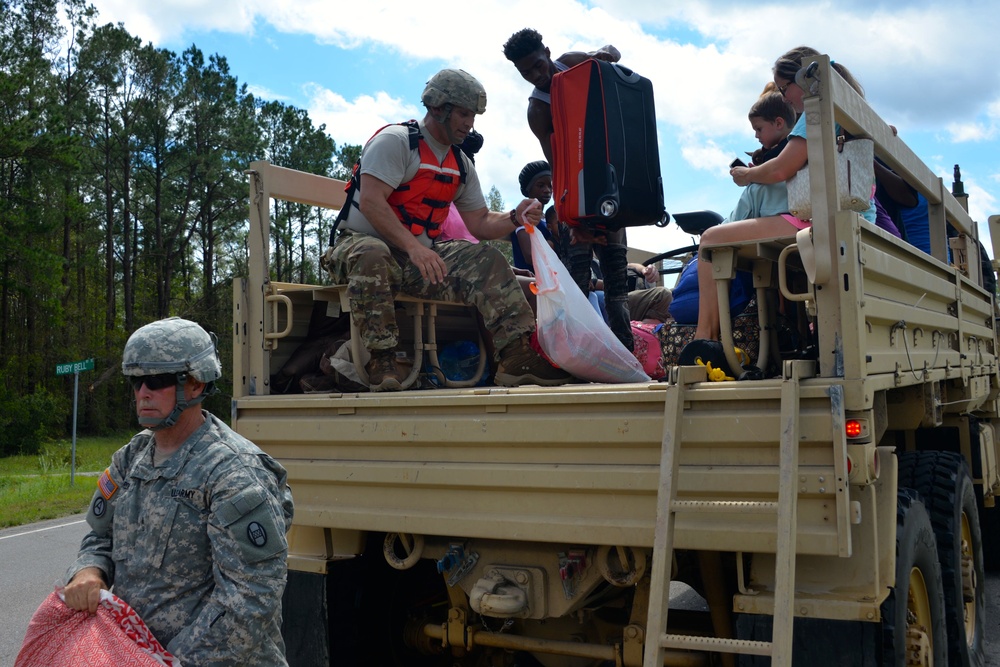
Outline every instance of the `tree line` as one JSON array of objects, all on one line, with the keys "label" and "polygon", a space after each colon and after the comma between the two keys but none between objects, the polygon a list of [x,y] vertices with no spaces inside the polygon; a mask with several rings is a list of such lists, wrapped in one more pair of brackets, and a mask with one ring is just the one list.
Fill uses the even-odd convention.
[{"label": "tree line", "polygon": [[[129,334],[144,323],[177,314],[218,332],[224,367],[230,367],[232,278],[246,275],[248,186],[244,172],[251,161],[261,159],[306,172],[345,178],[361,147],[335,144],[323,125],[315,125],[305,110],[256,97],[231,73],[224,55],[206,55],[194,44],[179,54],[144,43],[119,24],[99,24],[97,12],[82,0],[0,0],[0,376],[0,455],[32,450],[34,442],[50,432],[65,433],[72,399],[73,376],[55,376],[55,364],[95,358],[95,371],[80,376],[79,432],[101,434],[132,429],[131,395],[120,375],[121,350]],[[317,258],[333,222],[308,207],[284,204],[272,212],[272,277],[276,280],[322,282]],[[228,401],[220,400],[215,411],[227,415]],[[226,376],[221,387],[224,397],[230,385]]]}]

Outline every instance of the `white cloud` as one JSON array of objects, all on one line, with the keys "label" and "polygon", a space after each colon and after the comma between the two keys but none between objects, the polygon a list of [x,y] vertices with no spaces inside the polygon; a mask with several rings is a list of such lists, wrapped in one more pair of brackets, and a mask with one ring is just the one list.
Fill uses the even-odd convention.
[{"label": "white cloud", "polygon": [[267,87],[254,84],[248,84],[247,87],[248,92],[256,98],[264,100],[287,102],[289,98],[288,96],[277,92]]},{"label": "white cloud", "polygon": [[361,95],[350,102],[340,95],[318,85],[312,85],[305,91],[310,101],[307,110],[313,122],[326,124],[327,130],[338,143],[355,144],[364,144],[376,130],[384,125],[413,117],[422,116],[422,110],[382,91],[377,92],[373,95]]},{"label": "white cloud", "polygon": [[980,186],[977,181],[971,180],[966,183],[966,191],[969,196],[969,212],[972,219],[978,222],[980,237],[983,241],[989,254],[993,256],[992,247],[989,238],[988,222],[989,216],[997,213],[998,200],[992,192]]},{"label": "white cloud", "polygon": [[989,141],[997,138],[997,127],[992,124],[988,124],[974,122],[970,123],[958,123],[948,124],[946,128],[951,141],[955,143]]},{"label": "white cloud", "polygon": [[[687,3],[666,3],[661,0],[484,0],[447,10],[420,12],[392,0],[334,4],[317,0],[94,0],[102,21],[124,22],[128,30],[146,41],[184,43],[200,30],[250,34],[266,21],[280,32],[351,50],[357,57],[332,64],[328,77],[302,90],[310,116],[340,143],[362,143],[381,125],[422,114],[417,97],[426,78],[440,67],[462,67],[480,79],[489,93],[488,111],[475,124],[485,137],[485,147],[477,163],[485,187],[496,184],[508,202],[520,197],[515,177],[524,163],[540,158],[540,150],[524,119],[528,85],[504,58],[500,47],[513,32],[528,25],[539,28],[555,56],[569,50],[589,50],[611,42],[623,52],[622,62],[653,80],[661,144],[673,152],[664,155],[663,173],[694,170],[706,184],[687,189],[666,205],[670,211],[712,207],[728,213],[733,188],[725,169],[732,157],[755,147],[745,113],[770,77],[773,60],[788,48],[805,43],[830,54],[852,70],[865,88],[869,101],[885,119],[899,126],[909,145],[943,156],[942,163],[963,161],[963,172],[978,173],[983,190],[974,194],[973,207],[994,206],[999,186],[984,173],[995,174],[995,159],[960,152],[972,146],[995,153],[1000,123],[1000,69],[993,65],[1000,57],[1000,16],[991,0],[965,0],[949,5],[928,2],[898,3],[824,0],[806,5],[775,3],[750,5],[732,0],[693,0]],[[336,68],[348,66],[371,83],[347,97],[329,88],[338,80]],[[406,91],[387,87],[379,69],[387,61],[399,63],[396,75],[410,78]],[[663,229],[647,234],[662,249]],[[270,99],[280,99],[294,93],[274,91]],[[274,50],[274,58],[290,57]]]},{"label": "white cloud", "polygon": [[720,147],[715,142],[710,141],[700,144],[690,144],[681,146],[681,154],[687,163],[696,168],[713,173],[719,177],[728,177],[730,163],[735,157],[732,153]]},{"label": "white cloud", "polygon": [[[960,5],[977,19],[963,22],[960,30],[941,29],[956,22],[955,7],[922,3],[882,8],[847,2],[791,6],[786,3],[751,5],[723,0],[665,4],[656,0],[599,0],[589,7],[577,0],[512,0],[481,0],[449,17],[438,12],[411,12],[394,0],[370,0],[364,3],[333,4],[319,0],[217,0],[95,0],[102,20],[123,21],[132,33],[158,44],[201,29],[250,34],[256,22],[268,22],[280,31],[348,49],[386,49],[412,60],[414,69],[426,62],[443,62],[465,68],[491,85],[495,76],[516,76],[499,51],[509,34],[528,24],[539,26],[554,54],[613,43],[622,49],[624,61],[652,80],[658,91],[659,117],[668,122],[732,131],[741,123],[744,109],[768,79],[774,58],[787,48],[803,42],[829,53],[853,70],[878,106],[891,118],[926,117],[962,123],[995,99],[1000,70],[988,65],[1000,58],[1000,45],[994,37],[1000,27],[1000,15],[989,0],[971,0]],[[968,57],[974,45],[978,67]],[[781,20],[765,21],[772,14]]]},{"label": "white cloud", "polygon": [[92,4],[98,9],[100,22],[122,22],[130,33],[156,45],[182,38],[184,34],[193,30],[217,30],[225,32],[242,33],[252,33],[254,17],[258,10],[254,3],[238,2],[234,0],[144,0],[95,0]]}]

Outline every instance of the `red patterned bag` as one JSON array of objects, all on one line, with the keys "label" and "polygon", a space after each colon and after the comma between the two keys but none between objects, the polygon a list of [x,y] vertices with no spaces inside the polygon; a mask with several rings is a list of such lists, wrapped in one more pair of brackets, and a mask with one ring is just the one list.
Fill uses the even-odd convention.
[{"label": "red patterned bag", "polygon": [[181,667],[180,662],[159,643],[143,621],[129,605],[108,591],[103,591],[96,615],[71,609],[63,602],[58,592],[54,592],[45,599],[31,618],[22,647],[15,661],[15,667],[176,667]]},{"label": "red patterned bag", "polygon": [[634,342],[633,354],[642,366],[645,373],[653,380],[659,380],[665,378],[666,372],[660,341],[656,334],[666,325],[662,323],[646,323],[632,320],[631,325]]}]

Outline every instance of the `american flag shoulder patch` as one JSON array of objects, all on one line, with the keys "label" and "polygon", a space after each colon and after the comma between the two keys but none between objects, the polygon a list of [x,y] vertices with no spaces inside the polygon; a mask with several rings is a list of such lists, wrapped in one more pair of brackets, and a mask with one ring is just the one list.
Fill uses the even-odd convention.
[{"label": "american flag shoulder patch", "polygon": [[111,477],[109,469],[106,469],[100,476],[97,483],[100,491],[105,500],[110,500],[118,489],[118,486]]}]

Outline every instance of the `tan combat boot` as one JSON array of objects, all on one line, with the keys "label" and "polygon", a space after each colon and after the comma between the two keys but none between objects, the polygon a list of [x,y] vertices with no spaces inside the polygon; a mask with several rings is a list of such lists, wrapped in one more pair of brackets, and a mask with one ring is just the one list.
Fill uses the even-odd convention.
[{"label": "tan combat boot", "polygon": [[553,386],[565,384],[572,381],[573,377],[561,369],[555,367],[531,348],[528,335],[523,335],[509,344],[501,350],[499,363],[495,377],[496,384],[503,386],[516,386],[524,384],[536,384],[546,386]]},{"label": "tan combat boot", "polygon": [[395,350],[371,350],[371,358],[365,367],[369,380],[369,388],[371,392],[386,391],[398,391],[402,389],[403,374],[397,365]]}]

